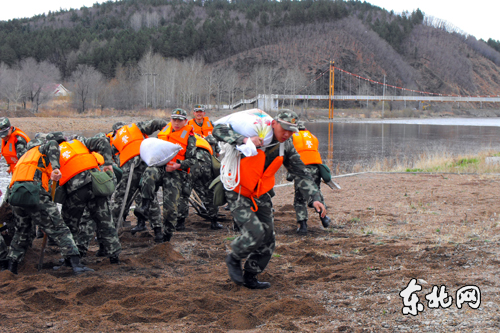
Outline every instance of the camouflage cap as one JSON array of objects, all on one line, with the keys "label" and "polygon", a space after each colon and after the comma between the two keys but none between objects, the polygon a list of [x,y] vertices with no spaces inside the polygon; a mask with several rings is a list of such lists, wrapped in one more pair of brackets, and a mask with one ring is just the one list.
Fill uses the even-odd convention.
[{"label": "camouflage cap", "polygon": [[283,129],[290,131],[297,132],[299,131],[298,126],[298,118],[297,114],[293,111],[288,109],[282,109],[278,115],[276,116],[275,120],[279,122]]},{"label": "camouflage cap", "polygon": [[198,104],[196,105],[195,105],[193,110],[194,112],[198,111],[202,111],[205,112],[205,107],[202,105]]},{"label": "camouflage cap", "polygon": [[63,134],[62,132],[51,132],[46,135],[46,140],[48,141],[53,140],[57,142],[59,144],[65,141],[66,141],[66,139]]},{"label": "camouflage cap", "polygon": [[126,125],[128,124],[124,123],[126,122],[120,121],[118,122],[114,124],[113,123],[112,129],[113,131],[117,130]]},{"label": "camouflage cap", "polygon": [[177,108],[173,110],[171,116],[172,119],[179,119],[186,120],[187,118],[187,112],[184,110],[180,108]]},{"label": "camouflage cap", "polygon": [[8,118],[6,117],[1,117],[0,120],[0,138],[6,137],[8,134],[9,129],[10,131],[11,125],[11,124]]}]

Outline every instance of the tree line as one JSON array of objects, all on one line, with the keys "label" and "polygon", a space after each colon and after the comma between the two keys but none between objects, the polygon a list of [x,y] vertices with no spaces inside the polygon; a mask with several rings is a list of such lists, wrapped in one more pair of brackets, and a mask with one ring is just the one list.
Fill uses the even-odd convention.
[{"label": "tree line", "polygon": [[[203,60],[192,58],[181,60],[166,58],[149,50],[136,65],[118,66],[115,77],[108,81],[98,69],[88,65],[78,64],[67,81],[67,87],[71,92],[71,100],[75,108],[80,112],[95,108],[112,108],[120,110],[127,110],[145,108],[170,108],[179,107],[190,108],[196,104],[214,104],[216,108],[223,104],[234,104],[240,99],[253,97],[257,94],[295,94],[307,84],[306,74],[297,69],[270,67],[265,66],[257,67],[253,73],[245,79],[241,79],[234,68],[218,68],[206,65]],[[38,62],[31,57],[20,62],[18,66],[9,67],[5,64],[0,65],[0,97],[8,102],[7,107],[16,111],[19,107],[24,109],[28,108],[35,113],[39,111],[39,107],[53,98],[53,85],[48,83],[58,82],[61,76],[59,70],[47,61]]]}]

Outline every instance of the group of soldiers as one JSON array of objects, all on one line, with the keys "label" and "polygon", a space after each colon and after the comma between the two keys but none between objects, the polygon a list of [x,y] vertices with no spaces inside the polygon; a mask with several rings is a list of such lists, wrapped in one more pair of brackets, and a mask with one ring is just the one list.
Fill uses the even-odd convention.
[{"label": "group of soldiers", "polygon": [[[241,158],[240,185],[236,190],[224,192],[235,226],[242,234],[231,243],[232,251],[226,258],[230,278],[236,283],[252,289],[264,289],[271,285],[266,282],[259,282],[256,277],[268,264],[275,247],[274,222],[271,198],[273,194],[274,174],[282,164],[286,167],[295,183],[295,206],[299,227],[297,232],[302,235],[307,234],[307,207],[313,207],[319,214],[324,227],[330,224],[319,186],[321,180],[316,166],[321,163],[317,139],[299,122],[296,114],[290,110],[282,110],[273,121],[273,142],[265,148],[259,136],[245,137],[234,131],[230,125],[220,124],[214,127],[202,105],[196,105],[193,111],[193,118],[189,120],[185,109],[173,109],[169,121],[157,119],[129,124],[120,122],[113,125],[112,131],[89,138],[78,136],[67,138],[60,132],[38,133],[32,141],[25,133],[11,125],[9,119],[0,117],[0,137],[2,141],[2,154],[7,162],[12,178],[4,198],[6,202],[26,184],[36,184],[39,192],[39,203],[35,206],[13,206],[14,223],[7,241],[0,233],[0,269],[18,273],[18,266],[35,236],[34,229],[35,223],[54,244],[60,247],[65,265],[71,267],[76,274],[93,271],[81,263],[80,258],[86,256],[90,242],[96,234],[99,245],[98,256],[107,256],[112,264],[118,264],[121,247],[117,231],[125,220],[135,198],[137,205],[134,213],[137,218],[137,225],[129,231],[133,233],[147,230],[146,221],[150,223],[156,243],[169,242],[176,231],[184,231],[189,209],[189,199],[193,188],[203,203],[212,231],[224,228],[218,221],[218,209],[213,200],[214,193],[210,186],[214,178],[213,162],[219,155],[219,142],[239,145],[251,140],[259,151],[258,155]],[[148,166],[140,157],[140,143],[156,132],[159,139],[179,144],[182,148],[172,160],[163,166]],[[112,198],[96,194],[93,185],[93,175],[97,172],[106,172],[116,185]],[[161,185],[163,196],[163,213],[156,195]],[[59,199],[63,209],[58,210],[55,200],[56,186]],[[240,267],[242,259],[246,259],[244,270]],[[8,237],[3,229],[2,234]]]}]

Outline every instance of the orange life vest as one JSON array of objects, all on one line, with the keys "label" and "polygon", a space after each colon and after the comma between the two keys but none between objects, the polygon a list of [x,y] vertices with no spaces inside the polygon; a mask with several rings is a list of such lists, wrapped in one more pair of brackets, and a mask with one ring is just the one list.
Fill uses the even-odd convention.
[{"label": "orange life vest", "polygon": [[213,126],[211,122],[208,117],[204,117],[203,120],[202,126],[200,126],[196,123],[195,119],[192,119],[188,121],[188,125],[192,125],[195,133],[196,133],[205,137],[211,134],[213,130]]},{"label": "orange life vest", "polygon": [[187,125],[176,131],[172,131],[172,127],[170,123],[157,134],[158,139],[160,139],[174,143],[180,144],[183,149],[180,150],[175,157],[170,160],[166,165],[172,165],[178,160],[185,160],[185,156],[187,148],[189,136],[194,135],[193,128],[191,125]]},{"label": "orange life vest", "polygon": [[17,152],[15,146],[18,140],[16,136],[21,136],[29,143],[30,139],[24,132],[19,129],[15,129],[11,134],[7,141],[2,138],[2,147],[1,152],[9,166],[8,173],[12,173],[14,167],[18,161]]},{"label": "orange life vest", "polygon": [[212,156],[213,154],[213,150],[211,146],[206,139],[205,139],[200,135],[195,133],[196,141],[196,145],[199,149],[200,148],[207,150]]},{"label": "orange life vest", "polygon": [[139,128],[134,124],[124,126],[117,131],[114,137],[111,141],[112,143],[120,153],[120,166],[122,166],[129,160],[140,154],[140,146],[145,137]]},{"label": "orange life vest", "polygon": [[62,176],[59,181],[59,185],[64,185],[65,183],[76,175],[86,170],[94,168],[98,168],[98,163],[95,157],[83,143],[77,140],[60,143],[60,169]]},{"label": "orange life vest", "polygon": [[266,156],[263,150],[257,149],[258,154],[255,156],[245,157],[241,159],[240,164],[239,185],[234,191],[242,195],[251,199],[254,205],[251,209],[255,212],[259,209],[255,202],[254,198],[258,198],[272,189],[275,184],[275,174],[283,163],[283,156],[279,156],[273,160],[269,166],[264,171]]},{"label": "orange life vest", "polygon": [[293,133],[293,143],[302,160],[305,165],[318,164],[322,164],[321,157],[318,150],[319,143],[317,138],[310,132],[306,130],[302,130],[297,133]]},{"label": "orange life vest", "polygon": [[[49,192],[49,185],[48,185],[51,173],[52,173],[52,166],[50,165],[43,168],[38,167],[39,160],[45,156],[39,151],[38,146],[32,148],[23,155],[15,166],[9,187],[11,187],[17,181],[33,181],[36,170],[40,170],[42,173],[42,185],[45,190]],[[44,164],[45,166],[45,162],[43,159]]]}]

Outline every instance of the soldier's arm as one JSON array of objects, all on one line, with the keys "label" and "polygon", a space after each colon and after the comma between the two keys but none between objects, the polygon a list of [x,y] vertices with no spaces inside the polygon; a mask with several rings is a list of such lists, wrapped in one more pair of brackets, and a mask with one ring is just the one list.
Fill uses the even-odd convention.
[{"label": "soldier's arm", "polygon": [[54,140],[49,140],[39,148],[41,153],[46,155],[52,167],[52,169],[59,169],[60,167],[60,153],[59,144]]},{"label": "soldier's arm", "polygon": [[78,140],[82,141],[91,152],[96,152],[102,155],[104,159],[104,163],[103,166],[111,166],[113,163],[112,150],[109,142],[107,139],[103,138],[91,137],[93,138],[78,138]]},{"label": "soldier's arm", "polygon": [[165,127],[168,123],[166,120],[162,119],[155,119],[147,121],[143,121],[136,123],[136,124],[143,134],[148,135],[150,135],[157,131],[158,131]]},{"label": "soldier's arm", "polygon": [[21,136],[17,136],[17,140],[15,146],[16,151],[17,155],[17,158],[20,159],[22,155],[27,152],[27,141]]},{"label": "soldier's arm", "polygon": [[309,198],[313,201],[321,201],[319,189],[310,175],[306,171],[305,166],[294,146],[291,140],[287,140],[284,144],[285,144],[285,151],[283,164],[287,170],[287,171],[297,177],[295,180],[300,191],[304,198]]},{"label": "soldier's arm", "polygon": [[192,167],[197,163],[196,156],[197,150],[196,143],[196,139],[194,135],[190,135],[188,139],[188,144],[186,148],[185,160],[181,161],[180,162],[181,166],[180,169],[185,170],[186,170]]},{"label": "soldier's arm", "polygon": [[246,137],[234,131],[232,127],[230,125],[226,124],[219,124],[214,127],[212,134],[218,141],[222,141],[233,145],[241,145]]}]

